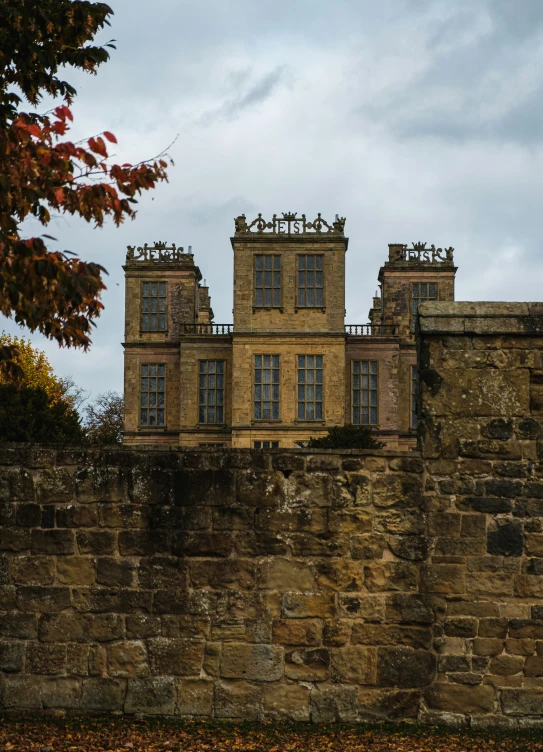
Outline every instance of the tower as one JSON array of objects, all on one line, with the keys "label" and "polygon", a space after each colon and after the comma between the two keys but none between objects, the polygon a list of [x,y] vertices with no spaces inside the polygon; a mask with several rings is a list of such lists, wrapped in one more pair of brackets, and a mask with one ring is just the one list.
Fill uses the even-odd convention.
[{"label": "tower", "polygon": [[282,446],[293,446],[296,440],[303,440],[326,433],[327,426],[342,424],[344,420],[345,296],[345,255],[349,241],[344,235],[344,219],[337,218],[329,225],[320,215],[314,220],[289,212],[266,221],[261,214],[249,224],[242,215],[235,220],[235,233],[231,240],[234,256],[234,307],[232,413],[232,446],[250,446],[260,442],[280,441]]}]

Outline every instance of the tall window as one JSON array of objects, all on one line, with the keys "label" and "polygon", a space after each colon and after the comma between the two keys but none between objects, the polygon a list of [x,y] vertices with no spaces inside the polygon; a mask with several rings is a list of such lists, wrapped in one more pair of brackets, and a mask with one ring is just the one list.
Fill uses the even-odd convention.
[{"label": "tall window", "polygon": [[254,419],[259,420],[279,420],[279,355],[255,355],[254,360]]},{"label": "tall window", "polygon": [[143,426],[164,426],[165,391],[165,364],[141,364],[141,395],[140,424]]},{"label": "tall window", "polygon": [[199,363],[199,424],[224,424],[224,383],[225,361],[221,360],[201,360]]},{"label": "tall window", "polygon": [[411,419],[410,424],[412,428],[417,428],[418,422],[418,390],[419,386],[417,366],[411,366]]},{"label": "tall window", "polygon": [[415,332],[418,309],[420,303],[429,300],[433,300],[437,299],[437,285],[434,283],[412,283],[412,306],[411,310],[412,314],[411,331]]},{"label": "tall window", "polygon": [[142,282],[142,289],[141,328],[144,331],[166,331],[166,298],[167,282]]},{"label": "tall window", "polygon": [[323,420],[323,355],[298,355],[298,411],[297,415],[299,420]]},{"label": "tall window", "polygon": [[378,425],[378,361],[372,360],[356,360],[352,362],[352,406],[353,424],[358,425]]},{"label": "tall window", "polygon": [[280,307],[281,303],[281,259],[280,255],[255,255],[255,306],[260,307]]},{"label": "tall window", "polygon": [[297,303],[298,307],[324,307],[323,284],[323,255],[298,255],[298,280]]}]

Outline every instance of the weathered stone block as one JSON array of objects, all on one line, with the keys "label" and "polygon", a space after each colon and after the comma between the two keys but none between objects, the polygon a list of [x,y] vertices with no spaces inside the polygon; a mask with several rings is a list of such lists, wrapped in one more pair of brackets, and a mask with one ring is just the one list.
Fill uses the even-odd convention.
[{"label": "weathered stone block", "polygon": [[536,656],[531,656],[527,657],[524,669],[524,675],[527,677],[543,677],[543,655]]},{"label": "weathered stone block", "polygon": [[446,619],[444,626],[444,630],[446,635],[466,638],[475,637],[478,631],[478,622],[476,618],[472,617],[451,617]]},{"label": "weathered stone block", "polygon": [[97,564],[97,572],[96,579],[99,584],[114,588],[116,587],[123,588],[132,586],[134,578],[134,564],[130,561],[117,559],[106,557],[99,557]]},{"label": "weathered stone block", "polygon": [[487,549],[490,554],[501,556],[522,556],[524,545],[523,529],[521,522],[517,520],[499,519],[494,521],[488,531],[487,538]]},{"label": "weathered stone block", "polygon": [[473,651],[474,655],[491,656],[499,655],[502,651],[504,647],[504,641],[496,638],[476,638],[473,642]]},{"label": "weathered stone block", "polygon": [[24,666],[25,648],[25,644],[20,642],[0,642],[0,672],[21,672]]},{"label": "weathered stone block", "polygon": [[311,721],[315,723],[348,722],[353,722],[357,720],[357,702],[358,688],[355,686],[341,686],[319,685],[311,690],[310,699],[310,709]]},{"label": "weathered stone block", "polygon": [[65,647],[67,648],[66,657],[66,672],[68,676],[86,676],[89,672],[89,648],[87,645],[77,644],[69,644]]},{"label": "weathered stone block", "polygon": [[338,648],[332,649],[331,663],[333,675],[336,681],[371,685],[376,683],[377,675],[377,650],[374,648],[354,646]]},{"label": "weathered stone block", "polygon": [[[63,613],[58,614],[46,614],[41,617],[39,627],[39,637],[42,642],[74,642],[85,641],[87,638],[86,623],[84,618],[81,614]],[[37,624],[36,627],[36,635],[27,635],[37,637]]]},{"label": "weathered stone block", "polygon": [[121,703],[122,691],[121,684],[116,680],[104,678],[89,678],[82,681],[81,705],[85,710],[89,711],[113,712],[121,709]]},{"label": "weathered stone block", "polygon": [[149,660],[152,674],[157,675],[198,675],[202,666],[204,651],[204,642],[200,640],[161,638],[155,638],[148,641]]},{"label": "weathered stone block", "polygon": [[127,589],[111,590],[103,588],[72,588],[72,605],[75,610],[83,612],[111,612],[130,613],[140,611],[150,612],[152,607],[152,593],[148,591],[133,590]]},{"label": "weathered stone block", "polygon": [[277,646],[263,645],[258,644],[250,645],[243,643],[225,643],[223,647],[220,667],[221,677],[229,679],[244,679],[252,681],[276,681],[280,679],[283,673],[283,649]]},{"label": "weathered stone block", "polygon": [[317,584],[319,589],[327,589],[339,591],[358,591],[363,590],[363,577],[362,566],[360,562],[343,559],[335,559],[330,561],[323,561],[318,563],[316,567],[317,575]]},{"label": "weathered stone block", "polygon": [[197,679],[182,679],[177,681],[176,685],[177,691],[177,713],[183,716],[204,716],[208,717],[213,715],[214,686],[212,681]]},{"label": "weathered stone block", "polygon": [[347,644],[350,638],[352,623],[347,620],[326,620],[323,625],[322,642],[325,646],[336,647],[340,647]]},{"label": "weathered stone block", "polygon": [[30,556],[15,557],[12,561],[13,580],[17,583],[32,585],[49,585],[53,582],[55,570],[55,561],[53,557]]},{"label": "weathered stone block", "polygon": [[18,552],[28,550],[31,544],[31,535],[29,530],[22,528],[2,528],[0,531],[0,551],[5,551]]},{"label": "weathered stone block", "polygon": [[262,713],[262,687],[245,681],[238,681],[234,682],[220,682],[215,685],[215,717],[220,718],[237,718],[247,720],[255,720],[261,717]]},{"label": "weathered stone block", "polygon": [[427,596],[404,594],[397,594],[387,595],[385,616],[387,621],[394,622],[402,622],[418,624],[432,624],[434,620],[434,610],[430,598]]},{"label": "weathered stone block", "polygon": [[317,619],[288,619],[273,622],[273,642],[283,645],[300,645],[313,646],[322,644],[322,636],[323,628],[322,621]]},{"label": "weathered stone block", "polygon": [[135,641],[130,641],[126,640],[121,642],[110,644],[107,649],[108,670],[111,677],[135,678],[149,676],[149,669],[147,661],[147,656],[144,643]]},{"label": "weathered stone block", "polygon": [[79,679],[58,677],[60,678],[42,679],[41,684],[41,694],[43,708],[70,709],[78,708],[80,704],[81,684]]},{"label": "weathered stone block", "polygon": [[420,586],[422,592],[440,594],[460,594],[466,592],[466,572],[464,566],[457,564],[433,564],[429,565],[423,565],[421,572],[421,582]]},{"label": "weathered stone block", "polygon": [[32,554],[69,555],[74,553],[74,533],[70,530],[59,529],[49,530],[42,530],[34,529],[31,533],[31,546]]},{"label": "weathered stone block", "polygon": [[70,593],[68,588],[39,586],[30,586],[32,587],[21,586],[18,590],[17,602],[20,611],[53,612],[62,611],[70,606]]},{"label": "weathered stone block", "polygon": [[365,564],[363,569],[364,575],[364,584],[369,592],[398,591],[405,591],[414,590],[417,585],[417,570],[415,566],[406,562],[382,561],[384,562],[373,562]]},{"label": "weathered stone block", "polygon": [[402,645],[415,648],[425,649],[429,649],[432,641],[432,631],[428,628],[401,625],[371,624],[357,622],[353,626],[352,630],[351,643],[354,645],[358,644],[371,645]]},{"label": "weathered stone block", "polygon": [[339,593],[339,615],[344,617],[353,618],[360,618],[370,622],[379,622],[384,620],[385,616],[385,602],[383,596],[375,595],[369,595],[365,593],[353,594],[347,594]]},{"label": "weathered stone block", "polygon": [[281,603],[282,614],[283,618],[301,618],[312,617],[325,618],[334,617],[336,609],[334,595],[326,593],[324,594],[291,594],[282,596]]},{"label": "weathered stone block", "polygon": [[178,557],[158,556],[147,558],[142,558],[139,563],[138,570],[138,580],[141,587],[153,589],[159,588],[178,587],[183,588],[187,586],[187,567],[185,562]]},{"label": "weathered stone block", "polygon": [[313,682],[326,681],[330,676],[330,651],[325,648],[299,648],[299,649],[288,651],[285,656],[285,676],[290,679],[298,681],[309,681]]},{"label": "weathered stone block", "polygon": [[57,579],[60,583],[70,585],[88,585],[93,584],[96,578],[95,562],[93,559],[80,556],[68,556],[59,559],[57,562]]},{"label": "weathered stone block", "polygon": [[426,686],[431,683],[435,676],[436,664],[435,657],[426,651],[416,650],[411,650],[407,648],[384,648],[378,648],[377,671],[377,685],[382,686],[389,686],[401,688],[413,688]]},{"label": "weathered stone block", "polygon": [[510,655],[503,654],[493,658],[490,662],[489,666],[489,670],[491,674],[503,676],[510,676],[518,673],[522,671],[524,664],[524,658],[520,656]]},{"label": "weathered stone block", "polygon": [[44,645],[40,643],[29,643],[27,651],[27,669],[28,673],[55,675],[64,674],[66,666],[66,645]]},{"label": "weathered stone block", "polygon": [[425,700],[429,708],[444,712],[464,714],[469,713],[480,714],[492,712],[495,701],[495,691],[493,687],[487,685],[469,686],[450,683],[446,684],[439,683],[433,686],[425,692]]},{"label": "weathered stone block", "polygon": [[80,554],[92,554],[100,556],[107,555],[115,553],[117,542],[117,533],[110,531],[85,531],[77,531],[77,543]]},{"label": "weathered stone block", "polygon": [[294,684],[273,684],[265,686],[263,695],[264,709],[266,717],[279,720],[308,721],[310,717],[309,702],[310,692],[307,687]]},{"label": "weathered stone block", "polygon": [[414,690],[388,690],[363,688],[358,692],[357,701],[357,707],[359,718],[368,721],[377,721],[414,718],[418,715],[420,700],[420,691]]},{"label": "weathered stone block", "polygon": [[124,713],[141,713],[147,715],[172,715],[175,711],[176,693],[174,679],[170,677],[152,677],[154,678],[128,679],[126,698],[124,705]]},{"label": "weathered stone block", "polygon": [[24,675],[7,675],[3,681],[3,704],[6,709],[10,708],[39,710],[42,708],[41,693],[41,678]]},{"label": "weathered stone block", "polygon": [[504,689],[501,693],[501,702],[503,711],[506,715],[529,716],[540,716],[543,705],[543,689]]},{"label": "weathered stone block", "polygon": [[489,617],[491,618],[484,618],[480,619],[478,629],[478,635],[481,637],[489,637],[500,638],[502,639],[506,637],[508,625],[508,620],[504,618]]},{"label": "weathered stone block", "polygon": [[256,571],[254,563],[249,560],[234,559],[225,561],[219,561],[207,560],[190,562],[190,579],[194,588],[210,587],[219,589],[250,590],[255,587]]}]

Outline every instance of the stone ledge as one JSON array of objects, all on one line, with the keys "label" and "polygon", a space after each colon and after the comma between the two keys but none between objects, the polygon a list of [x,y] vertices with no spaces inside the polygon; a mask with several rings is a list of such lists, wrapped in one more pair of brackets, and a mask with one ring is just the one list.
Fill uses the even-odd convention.
[{"label": "stone ledge", "polygon": [[532,336],[543,335],[543,303],[488,302],[426,301],[419,306],[418,331],[425,334],[472,335],[513,335]]}]

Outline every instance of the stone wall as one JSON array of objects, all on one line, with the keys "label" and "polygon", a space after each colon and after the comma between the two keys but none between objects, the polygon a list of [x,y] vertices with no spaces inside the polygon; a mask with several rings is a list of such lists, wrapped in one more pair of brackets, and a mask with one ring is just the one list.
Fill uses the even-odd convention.
[{"label": "stone wall", "polygon": [[432,606],[417,595],[421,562],[425,555],[424,520],[420,513],[423,467],[419,458],[388,453],[359,455],[260,453],[225,450],[178,453],[74,451],[14,448],[2,452],[2,572],[1,660],[4,708],[114,711],[253,718],[257,717],[347,721],[363,717],[417,717],[422,688],[433,680],[436,660],[432,650]]},{"label": "stone wall", "polygon": [[430,554],[421,571],[420,593],[435,598],[436,616],[434,648],[438,656],[438,674],[425,696],[427,718],[460,722],[471,716],[473,725],[525,725],[543,723],[543,304],[426,303],[421,308],[419,347],[422,413],[421,425],[422,451],[425,468],[425,503]]},{"label": "stone wall", "polygon": [[9,447],[0,450],[0,589],[0,663],[3,707],[10,712],[105,712],[325,721],[402,720],[521,726],[542,724],[543,713],[543,306],[430,303],[422,305],[419,337],[421,380],[421,453],[201,450],[183,452]]}]

